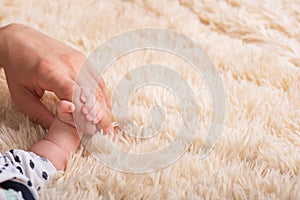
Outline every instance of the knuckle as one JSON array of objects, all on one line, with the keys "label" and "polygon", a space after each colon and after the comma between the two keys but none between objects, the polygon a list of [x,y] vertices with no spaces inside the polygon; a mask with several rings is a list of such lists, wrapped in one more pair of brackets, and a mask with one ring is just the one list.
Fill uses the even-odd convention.
[{"label": "knuckle", "polygon": [[68,80],[61,86],[60,90],[63,91],[64,95],[63,99],[64,97],[67,100],[71,101],[72,99],[74,88],[74,82],[73,82],[69,80]]},{"label": "knuckle", "polygon": [[32,70],[36,70],[33,73],[37,74],[38,80],[43,81],[50,81],[54,79],[55,76],[56,78],[57,72],[57,71],[54,66],[55,66],[59,65],[53,60],[47,57],[41,57],[39,61],[38,67],[37,67]]},{"label": "knuckle", "polygon": [[68,67],[69,77],[71,77],[75,80],[76,77],[79,70],[83,63],[86,59],[86,56],[82,53],[74,49],[71,50],[71,51],[60,53],[59,58],[62,63],[66,66]]},{"label": "knuckle", "polygon": [[44,67],[49,68],[47,67],[51,65],[50,64],[51,60],[49,58],[45,57],[41,57],[39,65],[42,67]]}]

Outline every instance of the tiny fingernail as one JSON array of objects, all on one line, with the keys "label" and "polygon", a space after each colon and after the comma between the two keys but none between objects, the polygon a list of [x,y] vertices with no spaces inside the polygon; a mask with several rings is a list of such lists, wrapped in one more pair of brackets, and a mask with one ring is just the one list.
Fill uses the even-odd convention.
[{"label": "tiny fingernail", "polygon": [[85,108],[82,110],[83,114],[87,114],[87,108]]},{"label": "tiny fingernail", "polygon": [[87,97],[86,96],[82,96],[82,98],[81,98],[84,103],[87,101]]},{"label": "tiny fingernail", "polygon": [[88,115],[87,114],[86,119],[91,122],[92,120],[92,116],[90,115]]}]

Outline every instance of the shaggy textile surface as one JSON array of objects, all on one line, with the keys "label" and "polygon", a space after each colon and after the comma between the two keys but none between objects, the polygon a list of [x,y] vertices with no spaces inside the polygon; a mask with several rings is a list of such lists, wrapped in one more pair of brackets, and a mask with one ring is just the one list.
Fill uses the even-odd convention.
[{"label": "shaggy textile surface", "polygon": [[[216,146],[205,159],[199,159],[198,154],[203,143],[203,134],[207,129],[211,112],[209,95],[201,77],[197,77],[186,63],[162,52],[135,52],[117,60],[104,77],[111,91],[122,76],[131,68],[148,63],[162,64],[173,67],[190,83],[195,92],[198,102],[200,119],[196,138],[186,153],[173,165],[156,172],[142,175],[118,172],[107,167],[85,152],[82,146],[72,158],[65,172],[59,172],[51,181],[49,186],[39,191],[41,199],[300,199],[300,2],[296,0],[230,0],[222,1],[200,0],[114,0],[110,1],[100,0],[34,1],[1,0],[0,5],[0,24],[4,25],[13,22],[20,22],[31,26],[88,54],[101,42],[121,32],[144,27],[161,27],[178,31],[193,39],[205,50],[215,63],[224,85],[226,97],[226,113],[222,133]],[[149,141],[139,141],[126,138],[119,144],[127,150],[142,151],[149,152],[169,144],[178,129],[178,115],[180,108],[174,96],[158,86],[149,87],[141,88],[131,100],[129,112],[138,124],[149,124],[148,108],[158,103],[164,105],[168,114],[162,134]],[[1,72],[1,84],[0,112],[1,128],[0,137],[1,151],[16,148],[26,149],[33,143],[41,138],[45,132],[41,127],[32,123],[12,105],[3,72]],[[43,100],[53,111],[56,99],[49,93]]]}]

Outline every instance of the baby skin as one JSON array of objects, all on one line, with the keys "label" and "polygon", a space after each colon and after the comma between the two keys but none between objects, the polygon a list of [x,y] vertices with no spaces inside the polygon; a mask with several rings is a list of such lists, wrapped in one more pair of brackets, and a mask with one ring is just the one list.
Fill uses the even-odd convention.
[{"label": "baby skin", "polygon": [[[50,127],[44,138],[34,144],[26,151],[19,149],[12,149],[0,154],[0,199],[38,199],[38,192],[39,188],[46,184],[50,177],[58,170],[64,170],[71,154],[76,152],[79,145],[82,134],[91,134],[95,132],[97,124],[99,123],[103,116],[98,102],[95,97],[83,88],[79,88],[74,91],[73,102],[62,100],[56,105],[57,114]],[[76,127],[75,129],[74,117],[76,120]]]},{"label": "baby skin", "polygon": [[29,151],[33,152],[39,156],[47,158],[54,166],[58,170],[64,170],[66,166],[69,156],[73,153],[75,153],[80,143],[80,139],[83,133],[80,131],[76,130],[72,113],[77,110],[81,118],[79,118],[84,125],[85,123],[85,130],[89,130],[88,133],[91,134],[95,132],[96,128],[96,124],[98,124],[102,116],[99,104],[95,99],[94,96],[89,93],[87,89],[81,88],[81,94],[77,96],[73,103],[68,101],[62,100],[58,103],[56,108],[57,114],[52,123],[48,131],[42,140],[38,141],[29,148]]}]

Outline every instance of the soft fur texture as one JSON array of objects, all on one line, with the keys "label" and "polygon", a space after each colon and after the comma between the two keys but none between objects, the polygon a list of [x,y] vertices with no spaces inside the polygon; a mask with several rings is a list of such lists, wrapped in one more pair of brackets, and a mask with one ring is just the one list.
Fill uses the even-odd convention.
[{"label": "soft fur texture", "polygon": [[[12,22],[20,22],[31,26],[88,54],[101,42],[123,31],[146,27],[161,27],[178,31],[193,39],[203,47],[216,65],[224,84],[226,96],[226,115],[222,134],[217,145],[205,159],[200,159],[196,156],[203,143],[201,135],[207,128],[211,113],[207,91],[200,78],[186,68],[184,63],[177,62],[175,67],[172,56],[153,52],[143,55],[137,52],[115,63],[114,69],[105,76],[109,87],[112,91],[117,81],[132,67],[147,63],[155,63],[174,66],[190,83],[197,93],[200,109],[199,135],[185,154],[174,164],[162,170],[142,175],[118,172],[108,168],[84,152],[82,147],[70,161],[65,172],[58,173],[52,180],[49,186],[40,191],[41,199],[261,199],[300,199],[300,2],[296,0],[230,0],[222,1],[200,0],[115,0],[111,1],[99,0],[35,1],[1,0],[0,5],[0,24],[5,25]],[[32,123],[12,106],[3,72],[1,72],[1,91],[0,106],[1,131],[0,136],[1,152],[12,148],[28,149],[29,145],[41,138],[45,132],[41,127]],[[148,123],[149,119],[146,109],[158,102],[165,105],[170,113],[163,136],[148,142],[142,150],[148,152],[168,143],[178,128],[178,106],[173,96],[160,88],[145,89],[132,98],[130,112],[137,123]],[[53,111],[56,99],[49,93],[43,100]],[[129,150],[142,141],[135,141],[125,138],[127,146],[122,143]]]}]

